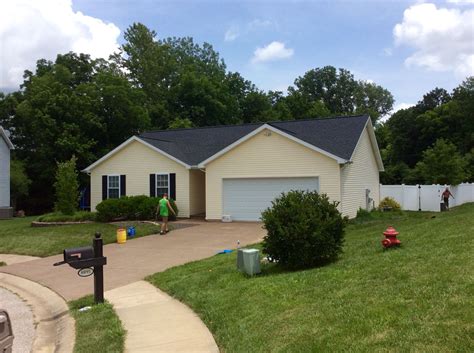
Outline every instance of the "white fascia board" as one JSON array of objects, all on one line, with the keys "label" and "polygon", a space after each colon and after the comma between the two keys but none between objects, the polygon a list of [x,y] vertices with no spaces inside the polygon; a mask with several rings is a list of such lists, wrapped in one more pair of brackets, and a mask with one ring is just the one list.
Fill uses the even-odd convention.
[{"label": "white fascia board", "polygon": [[378,145],[373,125],[372,124],[370,117],[369,119],[368,128],[369,134],[370,140],[371,138],[373,149],[374,147],[376,159],[379,166],[379,171],[382,172],[384,171],[384,167],[383,162]]},{"label": "white fascia board", "polygon": [[10,140],[5,130],[0,125],[0,134],[1,136],[5,141],[10,150],[14,149],[14,146]]},{"label": "white fascia board", "polygon": [[343,164],[347,162],[347,160],[343,159],[317,147],[293,136],[282,131],[268,124],[264,124],[251,132],[215,154],[202,162],[197,166],[200,168],[205,168],[205,165],[221,156],[242,143],[264,130],[267,129],[278,134],[298,143],[314,151],[318,152],[335,160],[340,164]]},{"label": "white fascia board", "polygon": [[375,134],[373,124],[372,124],[370,116],[368,116],[366,123],[363,130],[362,130],[357,143],[354,149],[350,159],[350,162],[352,162],[355,153],[358,148],[363,136],[364,131],[367,129],[371,143],[372,147],[373,152],[374,150],[376,160],[378,165],[379,171],[383,173],[384,169],[383,163],[378,145]]},{"label": "white fascia board", "polygon": [[158,148],[141,139],[136,136],[132,136],[124,142],[114,149],[95,162],[81,171],[88,173],[98,165],[112,156],[133,142],[136,141],[141,143],[155,151],[180,164],[189,169],[192,167],[172,156]]}]

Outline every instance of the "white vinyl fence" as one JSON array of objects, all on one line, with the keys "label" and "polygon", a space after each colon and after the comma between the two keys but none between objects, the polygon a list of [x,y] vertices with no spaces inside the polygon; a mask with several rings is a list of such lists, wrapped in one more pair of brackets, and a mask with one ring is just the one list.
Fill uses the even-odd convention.
[{"label": "white vinyl fence", "polygon": [[[400,205],[403,210],[440,211],[441,195],[447,186],[447,185],[403,185],[380,185],[380,198],[381,200],[386,197],[393,197]],[[470,202],[474,202],[474,183],[463,183],[456,186],[448,186],[454,197],[449,200],[450,207],[457,206]]]}]

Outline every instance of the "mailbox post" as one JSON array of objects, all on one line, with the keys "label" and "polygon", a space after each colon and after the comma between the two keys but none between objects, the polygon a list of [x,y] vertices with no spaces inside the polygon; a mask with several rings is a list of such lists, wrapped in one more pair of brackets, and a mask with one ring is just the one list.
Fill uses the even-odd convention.
[{"label": "mailbox post", "polygon": [[[104,290],[103,269],[103,265],[99,265],[94,267],[94,293],[95,303],[104,303]],[[96,258],[103,258],[103,240],[100,233],[96,231],[93,243],[94,253]]]},{"label": "mailbox post", "polygon": [[78,275],[82,277],[87,277],[94,273],[94,298],[96,304],[105,302],[104,300],[103,266],[107,263],[107,258],[103,256],[103,241],[100,233],[97,232],[93,241],[93,246],[65,249],[63,252],[64,260],[53,265],[56,266],[67,264],[73,268],[79,270]]}]

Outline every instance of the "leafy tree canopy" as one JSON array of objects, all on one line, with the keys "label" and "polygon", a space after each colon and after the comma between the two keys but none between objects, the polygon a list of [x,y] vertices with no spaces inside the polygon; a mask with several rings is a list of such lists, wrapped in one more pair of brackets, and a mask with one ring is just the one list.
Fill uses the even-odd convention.
[{"label": "leafy tree canopy", "polygon": [[[454,162],[457,166],[466,164],[466,172],[464,176],[464,181],[474,181],[471,155],[474,148],[474,77],[469,77],[450,94],[444,89],[436,88],[423,96],[416,106],[401,110],[392,115],[386,123],[377,127],[376,132],[379,144],[386,169],[381,178],[382,183],[432,183],[434,179],[439,180],[446,180],[447,176],[442,178],[439,170],[431,177],[428,172],[428,162],[419,163],[427,158],[426,153],[436,147],[442,152],[447,150],[457,153],[464,162],[459,162],[457,158],[453,157]],[[453,183],[461,180],[457,176],[450,176]],[[454,167],[455,175],[463,175]]]},{"label": "leafy tree canopy", "polygon": [[[57,56],[56,62],[38,60],[36,73],[25,71],[25,79],[21,90],[12,94],[0,96],[0,124],[12,132],[11,138],[16,147],[15,156],[24,163],[27,173],[32,180],[31,192],[39,197],[47,204],[52,205],[52,188],[57,161],[66,161],[76,154],[78,166],[83,168],[132,135],[149,127],[150,123],[147,111],[143,104],[145,98],[141,90],[132,86],[124,75],[114,65],[102,60],[92,60],[88,55],[70,53]],[[33,197],[30,202],[35,202]]]},{"label": "leafy tree canopy", "polygon": [[296,95],[295,99],[302,101],[295,107],[304,111],[293,111],[297,114],[309,115],[313,104],[317,102],[322,103],[329,113],[333,115],[369,114],[374,124],[375,124],[380,117],[389,113],[392,109],[394,101],[392,94],[387,90],[373,83],[362,81],[357,81],[351,72],[345,69],[337,69],[332,66],[327,66],[311,70],[295,80],[295,87],[289,87],[289,98]]},{"label": "leafy tree canopy", "polygon": [[466,170],[467,162],[458,151],[455,145],[440,138],[432,147],[423,152],[423,157],[421,161],[416,164],[415,173],[424,182],[430,184],[447,184],[456,185],[466,180],[467,176]]}]

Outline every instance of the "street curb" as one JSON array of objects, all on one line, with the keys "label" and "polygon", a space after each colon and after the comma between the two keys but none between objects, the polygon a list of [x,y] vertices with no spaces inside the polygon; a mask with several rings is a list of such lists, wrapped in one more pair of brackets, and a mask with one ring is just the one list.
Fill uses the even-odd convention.
[{"label": "street curb", "polygon": [[62,297],[51,290],[35,282],[16,276],[4,273],[0,273],[0,286],[16,294],[24,300],[32,309],[36,331],[33,345],[32,352],[45,353],[72,353],[75,341],[75,320],[70,316],[68,306]]}]

